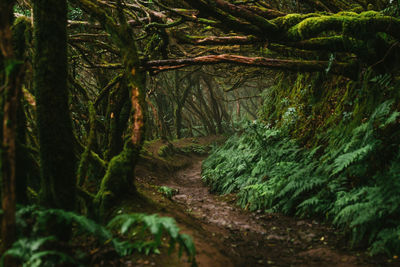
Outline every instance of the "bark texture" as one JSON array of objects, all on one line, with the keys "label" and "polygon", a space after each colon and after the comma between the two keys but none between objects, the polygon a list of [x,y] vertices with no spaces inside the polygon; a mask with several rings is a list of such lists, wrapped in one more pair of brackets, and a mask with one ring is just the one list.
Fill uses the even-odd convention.
[{"label": "bark texture", "polygon": [[67,73],[67,54],[66,41],[67,7],[66,0],[36,0],[34,4],[34,44],[35,49],[34,62],[34,86],[36,95],[38,131],[39,135],[41,168],[41,203],[45,206],[70,210],[75,208],[76,181],[75,174],[76,160],[73,149],[73,137],[72,126],[68,104]]},{"label": "bark texture", "polygon": [[[0,1],[0,45],[1,57],[3,61],[4,73],[4,83],[1,87],[1,93],[3,97],[2,145],[1,150],[1,178],[2,200],[2,209],[4,213],[2,217],[1,232],[2,243],[0,249],[0,254],[11,247],[15,239],[16,228],[15,223],[16,197],[16,150],[17,128],[17,114],[21,88],[22,62],[17,60],[13,49],[12,32],[11,28],[13,20],[13,8],[15,1]],[[5,262],[5,266],[16,266],[14,261],[11,257],[6,257]]]}]

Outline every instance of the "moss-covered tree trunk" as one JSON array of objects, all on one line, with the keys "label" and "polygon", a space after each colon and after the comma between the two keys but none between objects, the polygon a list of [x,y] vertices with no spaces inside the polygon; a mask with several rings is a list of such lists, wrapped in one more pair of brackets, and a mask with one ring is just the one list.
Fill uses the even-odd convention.
[{"label": "moss-covered tree trunk", "polygon": [[[2,217],[1,234],[2,242],[0,250],[0,254],[12,246],[14,241],[16,228],[15,223],[16,195],[16,150],[17,128],[17,112],[20,99],[21,83],[21,76],[23,68],[21,62],[16,59],[12,43],[12,32],[11,27],[13,20],[13,9],[15,2],[10,0],[0,2],[0,49],[3,60],[4,71],[5,75],[4,84],[1,84],[3,100],[3,124],[1,152],[1,180],[2,202],[2,208],[4,213]],[[9,257],[5,259],[5,266],[16,266],[14,261]]]},{"label": "moss-covered tree trunk", "polygon": [[108,128],[108,149],[106,155],[106,159],[109,160],[113,157],[119,154],[123,149],[124,145],[123,134],[127,127],[127,123],[129,119],[131,104],[129,100],[129,91],[126,85],[126,81],[121,81],[115,88],[110,95],[109,102],[108,111],[107,113],[109,117],[108,119],[109,123]]},{"label": "moss-covered tree trunk", "polygon": [[16,156],[16,167],[17,165],[16,174],[16,198],[18,204],[28,204],[27,188],[28,176],[31,170],[31,159],[28,151],[26,148],[26,119],[23,107],[23,103],[20,103],[17,113],[17,123]]},{"label": "moss-covered tree trunk", "polygon": [[[3,111],[4,99],[2,95],[0,95],[0,140],[3,140]],[[1,52],[0,53],[0,85],[3,85],[5,81],[5,72],[3,56]],[[0,185],[1,187],[2,180],[2,176],[1,172],[2,168],[2,162],[0,159]],[[2,191],[0,188],[0,200],[2,196]],[[1,158],[1,153],[0,156]],[[1,215],[0,218],[1,220]]]},{"label": "moss-covered tree trunk", "polygon": [[102,181],[100,189],[96,196],[95,201],[100,210],[101,217],[116,199],[120,198],[123,193],[136,193],[136,189],[134,185],[134,170],[144,140],[146,112],[147,108],[145,98],[145,80],[146,74],[142,68],[133,32],[129,27],[123,14],[120,10],[118,16],[119,24],[116,23],[103,8],[99,7],[95,1],[87,0],[72,0],[71,2],[77,5],[83,10],[94,16],[103,26],[111,36],[116,45],[120,48],[121,55],[123,59],[124,69],[124,78],[131,102],[130,118],[131,124],[131,138],[126,143],[122,152],[118,155],[112,158],[108,166],[106,174]]},{"label": "moss-covered tree trunk", "polygon": [[75,188],[76,184],[75,171],[75,158],[73,148],[73,137],[72,126],[68,104],[67,73],[67,48],[66,43],[67,7],[66,0],[35,0],[34,5],[34,45],[35,49],[34,60],[34,84],[37,107],[37,118],[40,148],[41,172],[41,191],[40,195],[41,203],[45,206],[71,210],[75,209]]},{"label": "moss-covered tree trunk", "polygon": [[[145,110],[145,74],[142,72],[136,71],[135,64],[138,57],[128,59],[126,65],[129,70],[131,70],[127,75],[128,86],[131,100],[132,111],[131,112],[131,121],[132,125],[131,132],[131,139],[125,143],[123,151],[119,154],[112,158],[108,166],[107,171],[101,183],[100,189],[94,201],[99,210],[98,211],[98,215],[102,217],[106,216],[106,212],[111,208],[115,201],[121,198],[122,195],[127,194],[136,195],[136,189],[134,183],[134,172],[139,156],[140,151],[143,144],[145,129],[145,121],[146,117]],[[136,54],[127,54],[135,56]]]},{"label": "moss-covered tree trunk", "polygon": [[[16,132],[17,130],[16,149],[16,199],[17,203],[22,204],[26,204],[28,200],[27,195],[27,183],[28,177],[32,171],[31,159],[28,151],[26,147],[26,120],[23,102],[23,97],[21,97],[21,102],[18,106],[17,115],[17,125]],[[20,17],[16,19],[12,28],[13,36],[13,46],[16,58],[22,62],[26,60],[26,54],[27,46],[31,39],[31,32],[32,28],[31,21],[26,17]],[[25,78],[25,66],[20,75],[21,80]]]}]

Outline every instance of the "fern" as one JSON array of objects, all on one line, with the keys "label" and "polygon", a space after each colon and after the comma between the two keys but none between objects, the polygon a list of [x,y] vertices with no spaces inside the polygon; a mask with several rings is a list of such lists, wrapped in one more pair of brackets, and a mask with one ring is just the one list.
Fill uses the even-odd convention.
[{"label": "fern", "polygon": [[165,197],[170,199],[175,195],[179,192],[178,191],[177,189],[171,188],[167,186],[160,186],[157,191],[164,195]]},{"label": "fern", "polygon": [[[56,220],[64,223],[68,225],[73,224],[77,235],[87,235],[94,236],[102,244],[110,243],[121,257],[130,254],[134,251],[138,251],[146,254],[153,253],[159,253],[158,248],[162,245],[161,238],[164,233],[170,237],[170,249],[172,252],[177,242],[179,245],[179,256],[184,250],[194,265],[196,265],[195,258],[195,249],[194,244],[190,237],[179,233],[179,229],[173,219],[168,217],[158,217],[157,215],[135,214],[123,214],[116,217],[105,227],[85,217],[72,212],[56,209],[44,209],[37,206],[28,206],[19,208],[16,214],[18,227],[21,233],[31,232],[31,237],[22,237],[14,243],[13,247],[8,250],[2,257],[2,262],[5,255],[10,255],[21,260],[23,266],[52,266],[64,263],[71,263],[78,267],[79,262],[72,257],[59,251],[42,250],[46,243],[57,241],[55,237],[47,236],[46,226],[49,220]],[[147,235],[142,235],[131,240],[122,241],[115,237],[108,228],[113,229],[117,223],[120,227],[120,233],[126,236],[133,225],[136,225],[136,230],[142,233],[149,232]]]},{"label": "fern", "polygon": [[78,264],[73,258],[66,254],[58,251],[48,251],[50,250],[42,251],[40,250],[43,245],[48,242],[56,240],[55,237],[44,237],[35,239],[23,238],[16,241],[10,249],[5,252],[1,259],[1,266],[5,265],[4,264],[4,256],[11,256],[19,259],[23,262],[22,267],[54,266],[54,263],[60,264],[61,263],[68,263],[73,264],[77,266]]},{"label": "fern", "polygon": [[54,265],[48,262],[47,258],[51,257],[54,258],[54,257],[58,260],[53,260],[58,262],[56,263],[66,263],[73,264],[76,266],[81,266],[83,265],[78,264],[73,258],[64,253],[62,253],[58,251],[40,251],[40,252],[33,254],[29,259],[23,266],[36,267],[54,266]]},{"label": "fern", "polygon": [[[210,155],[203,163],[202,176],[213,191],[224,194],[234,192],[238,192],[238,206],[252,210],[260,209],[276,211],[303,216],[317,215],[327,219],[350,234],[352,246],[363,243],[369,244],[371,254],[386,252],[400,253],[399,229],[400,217],[400,142],[397,138],[385,139],[386,131],[393,137],[400,134],[398,123],[400,112],[393,110],[395,100],[387,100],[376,107],[367,120],[349,132],[344,130],[345,124],[337,126],[326,134],[326,147],[317,146],[309,150],[300,148],[284,130],[271,129],[258,122],[253,122],[246,124],[240,135],[233,135],[223,146],[213,149]],[[390,86],[390,77],[385,76],[376,78],[373,82],[380,86]],[[388,147],[397,150],[390,152],[390,157],[385,159]]]},{"label": "fern", "polygon": [[[144,251],[147,255],[151,252],[159,253],[158,247],[162,244],[161,238],[162,238],[164,232],[170,236],[170,252],[174,249],[176,242],[179,246],[179,254],[181,255],[183,250],[185,250],[190,261],[194,262],[195,252],[195,247],[193,241],[189,236],[179,233],[180,230],[176,224],[175,220],[169,217],[159,217],[157,214],[149,215],[137,213],[135,214],[124,214],[114,217],[108,224],[108,228],[119,228],[119,232],[122,234],[127,234],[131,228],[135,228],[132,232],[142,234],[147,230],[154,236],[154,241],[148,242],[138,241],[133,244],[133,248],[135,248],[141,252]],[[143,227],[139,227],[139,230],[134,227],[143,224]]]},{"label": "fern", "polygon": [[372,243],[370,250],[370,253],[373,255],[384,252],[390,255],[391,252],[396,251],[400,251],[400,226],[397,226],[397,227],[385,229],[379,232],[376,238],[376,241]]},{"label": "fern", "polygon": [[399,116],[400,116],[400,112],[395,111],[378,127],[383,128],[384,128],[391,124],[395,123]]},{"label": "fern", "polygon": [[377,107],[373,113],[371,117],[370,122],[373,121],[381,121],[381,120],[389,115],[391,108],[395,101],[396,100],[391,99],[384,102]]},{"label": "fern", "polygon": [[112,235],[107,229],[93,221],[85,217],[86,216],[79,215],[73,212],[70,212],[58,209],[47,209],[43,210],[37,210],[33,213],[36,217],[36,223],[35,227],[38,228],[34,231],[45,231],[46,229],[47,222],[54,217],[68,225],[72,223],[76,224],[78,230],[78,234],[82,233],[87,234],[94,236],[99,239],[99,241],[103,243],[111,239],[112,239]]},{"label": "fern", "polygon": [[375,145],[371,144],[367,144],[367,145],[353,151],[341,155],[336,158],[333,165],[333,170],[331,174],[331,175],[335,175],[339,173],[348,167],[353,163],[362,159],[367,156],[369,152],[373,151]]}]

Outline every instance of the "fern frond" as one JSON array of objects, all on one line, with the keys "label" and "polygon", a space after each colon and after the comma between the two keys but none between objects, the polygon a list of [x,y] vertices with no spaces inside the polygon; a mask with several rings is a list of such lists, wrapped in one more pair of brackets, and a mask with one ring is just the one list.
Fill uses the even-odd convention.
[{"label": "fern frond", "polygon": [[335,175],[339,173],[348,167],[353,163],[356,161],[361,159],[367,156],[369,152],[371,152],[374,148],[374,144],[367,144],[365,146],[348,153],[343,154],[336,158],[333,165],[333,169],[331,175],[331,176]]},{"label": "fern frond", "polygon": [[[160,217],[156,214],[150,215],[138,213],[133,213],[131,214],[122,214],[115,217],[108,223],[107,227],[113,229],[119,228],[120,233],[124,234],[128,233],[130,229],[139,226],[141,231],[149,230],[149,231],[154,237],[154,241],[146,242],[135,242],[133,247],[141,251],[145,251],[145,253],[156,252],[161,244],[162,243],[161,239],[164,232],[170,237],[170,251],[174,248],[177,242],[179,246],[179,252],[184,250],[188,253],[187,256],[192,260],[194,260],[195,254],[195,246],[190,236],[184,235],[179,233],[180,230],[173,218],[167,217]],[[121,246],[121,243],[117,242],[116,246]],[[126,245],[121,247],[126,251]]]}]

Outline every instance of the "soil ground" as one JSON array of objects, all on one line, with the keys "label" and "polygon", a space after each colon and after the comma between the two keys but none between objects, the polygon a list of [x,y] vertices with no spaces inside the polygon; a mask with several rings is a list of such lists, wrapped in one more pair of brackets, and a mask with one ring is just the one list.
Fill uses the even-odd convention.
[{"label": "soil ground", "polygon": [[[316,220],[300,219],[273,213],[265,213],[261,211],[251,212],[243,210],[236,206],[235,195],[218,196],[210,193],[207,187],[201,180],[201,163],[205,156],[193,155],[176,155],[168,160],[173,162],[174,169],[168,168],[165,161],[155,155],[162,143],[153,143],[150,157],[145,157],[137,170],[137,184],[139,192],[145,197],[141,200],[126,200],[121,206],[124,212],[137,211],[152,213],[156,212],[163,216],[170,216],[175,218],[182,232],[189,234],[193,237],[196,247],[196,260],[199,267],[260,266],[400,266],[399,259],[379,258],[370,258],[365,251],[350,250],[347,245],[346,239],[341,232]],[[183,256],[180,260],[176,253],[171,255],[164,253],[160,255],[137,256],[121,259],[111,265],[115,266],[191,266]],[[158,186],[166,186],[178,190],[176,194],[170,199],[157,192]],[[203,140],[202,145],[211,140]],[[180,166],[180,170],[172,171]]]}]

